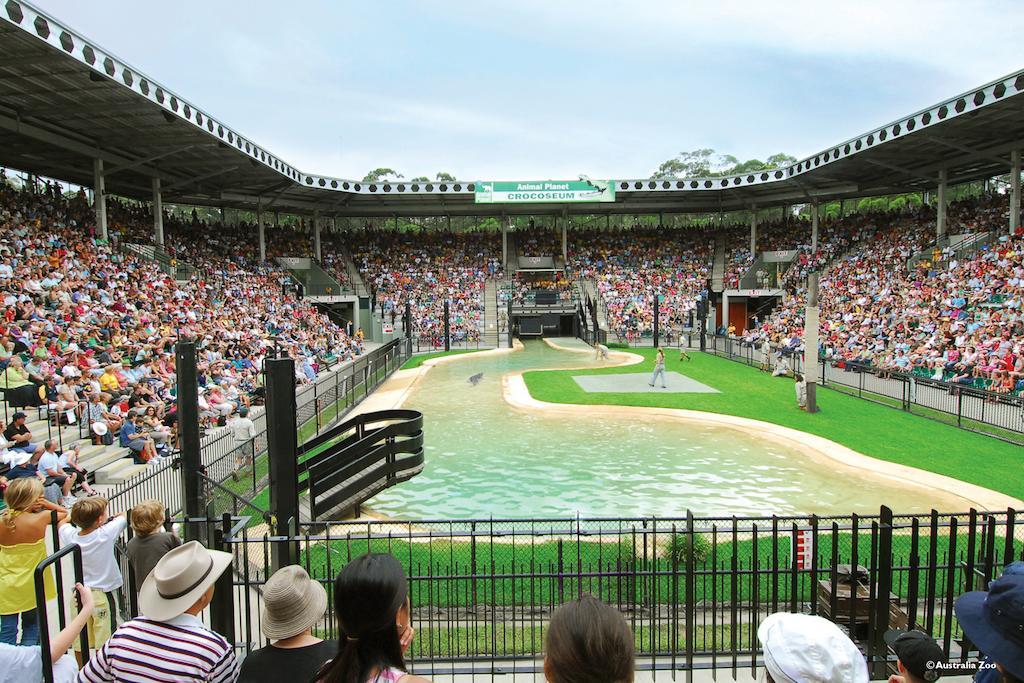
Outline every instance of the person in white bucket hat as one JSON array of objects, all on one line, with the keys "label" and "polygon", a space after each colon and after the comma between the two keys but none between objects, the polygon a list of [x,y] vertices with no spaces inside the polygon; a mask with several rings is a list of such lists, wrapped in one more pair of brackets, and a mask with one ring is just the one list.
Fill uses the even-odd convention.
[{"label": "person in white bucket hat", "polygon": [[142,616],[122,624],[89,661],[79,674],[79,682],[123,681],[127,682],[159,680],[166,682],[207,681],[215,683],[236,681],[239,669],[231,643],[206,627],[198,616],[212,601],[215,582],[230,565],[232,557],[229,553],[208,550],[197,541],[191,541],[168,552],[152,570],[140,589],[138,602]]},{"label": "person in white bucket hat", "polygon": [[758,627],[757,635],[762,645],[764,665],[769,683],[868,683],[869,677],[864,657],[853,642],[833,622],[818,616],[789,613],[776,613],[765,618]]},{"label": "person in white bucket hat", "polygon": [[249,653],[242,664],[239,683],[276,683],[284,680],[311,681],[327,661],[337,655],[338,640],[323,640],[313,635],[313,629],[323,618],[327,608],[328,600],[326,591],[320,583],[311,579],[304,568],[293,565],[281,568],[270,577],[263,588],[263,606],[261,610],[260,629],[272,644]]}]

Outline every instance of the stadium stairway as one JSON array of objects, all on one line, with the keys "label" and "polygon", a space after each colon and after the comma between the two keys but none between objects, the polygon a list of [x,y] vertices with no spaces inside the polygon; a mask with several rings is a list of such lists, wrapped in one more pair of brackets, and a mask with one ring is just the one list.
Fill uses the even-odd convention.
[{"label": "stadium stairway", "polygon": [[501,347],[498,323],[497,296],[499,281],[494,279],[487,279],[485,283],[484,302],[484,321],[483,340],[487,346],[493,345],[496,347]]},{"label": "stadium stairway", "polygon": [[579,280],[584,300],[589,297],[597,303],[597,317],[599,327],[603,330],[608,330],[607,310],[603,299],[599,294],[594,280],[589,278]]},{"label": "stadium stairway", "polygon": [[357,296],[364,297],[368,296],[368,290],[364,282],[358,269],[355,264],[350,251],[346,247],[341,250],[344,261],[344,265],[348,276],[356,292]]},{"label": "stadium stairway", "polygon": [[514,231],[507,232],[507,239],[508,245],[506,257],[505,268],[506,276],[511,277],[518,269],[518,253],[516,235]]},{"label": "stadium stairway", "polygon": [[[32,435],[32,442],[42,445],[48,439],[57,439],[64,449],[74,446],[78,446],[80,454],[79,464],[90,473],[90,482],[99,485],[110,485],[117,484],[145,470],[147,466],[135,464],[128,449],[120,446],[117,440],[111,445],[93,445],[88,437],[83,437],[80,432],[80,425],[62,425],[58,436],[58,429],[49,425],[45,413],[37,408],[23,409],[27,416],[26,424]],[[12,416],[18,409],[8,405],[6,415]]]},{"label": "stadium stairway", "polygon": [[723,291],[724,287],[724,283],[726,252],[726,239],[724,233],[719,233],[716,235],[714,257],[712,271],[712,291],[717,292]]}]

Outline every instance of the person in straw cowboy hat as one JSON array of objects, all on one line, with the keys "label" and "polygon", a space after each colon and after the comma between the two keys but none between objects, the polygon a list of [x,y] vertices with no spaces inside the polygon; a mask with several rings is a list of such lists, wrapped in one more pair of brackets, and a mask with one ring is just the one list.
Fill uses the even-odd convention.
[{"label": "person in straw cowboy hat", "polygon": [[254,651],[245,658],[241,668],[239,683],[275,683],[285,680],[310,681],[323,665],[337,654],[339,644],[336,640],[325,641],[312,635],[313,627],[324,617],[328,602],[327,593],[320,583],[311,579],[305,569],[294,565],[281,568],[266,582],[263,592],[263,606],[261,612],[261,631],[271,641],[270,645]]},{"label": "person in straw cowboy hat", "polygon": [[78,681],[86,683],[113,681],[131,683],[157,680],[170,683],[204,681],[215,683],[234,681],[238,678],[238,664],[231,644],[222,636],[208,629],[198,616],[212,601],[215,582],[231,563],[230,553],[208,550],[197,541],[191,541],[168,552],[152,570],[139,591],[138,602],[142,615],[121,625],[81,670]]}]

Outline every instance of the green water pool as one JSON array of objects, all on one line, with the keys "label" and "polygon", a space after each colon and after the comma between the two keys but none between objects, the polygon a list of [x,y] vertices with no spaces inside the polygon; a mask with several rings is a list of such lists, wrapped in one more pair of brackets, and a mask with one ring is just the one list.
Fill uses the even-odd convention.
[{"label": "green water pool", "polygon": [[[376,513],[407,519],[559,517],[572,516],[682,516],[687,509],[704,516],[875,513],[883,503],[905,513],[967,508],[961,499],[927,489],[910,487],[810,458],[798,450],[736,430],[664,419],[611,414],[567,416],[513,408],[502,397],[502,375],[532,369],[599,366],[591,355],[553,349],[542,341],[527,342],[524,350],[505,354],[471,354],[431,368],[412,390],[404,405],[424,413],[426,467],[414,479],[378,494],[367,505]],[[467,380],[478,372],[484,374],[476,385]]]}]

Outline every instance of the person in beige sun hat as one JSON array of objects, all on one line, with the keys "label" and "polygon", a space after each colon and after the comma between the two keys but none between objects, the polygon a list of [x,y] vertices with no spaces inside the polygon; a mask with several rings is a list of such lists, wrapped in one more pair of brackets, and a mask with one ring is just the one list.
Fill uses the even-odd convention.
[{"label": "person in beige sun hat", "polygon": [[238,674],[238,665],[231,643],[206,627],[199,616],[212,600],[216,581],[231,564],[232,554],[207,549],[197,541],[191,541],[167,552],[151,571],[140,589],[138,602],[142,616],[122,624],[83,668],[80,680],[92,681],[138,679],[169,681],[235,681]]},{"label": "person in beige sun hat", "polygon": [[263,590],[263,606],[261,612],[261,631],[272,643],[265,647],[254,651],[244,659],[238,683],[269,683],[293,678],[297,680],[311,680],[324,663],[337,655],[338,645],[336,640],[324,641],[313,635],[313,628],[324,617],[328,602],[327,593],[320,583],[310,578],[301,566],[289,566],[279,569],[266,583]]}]

